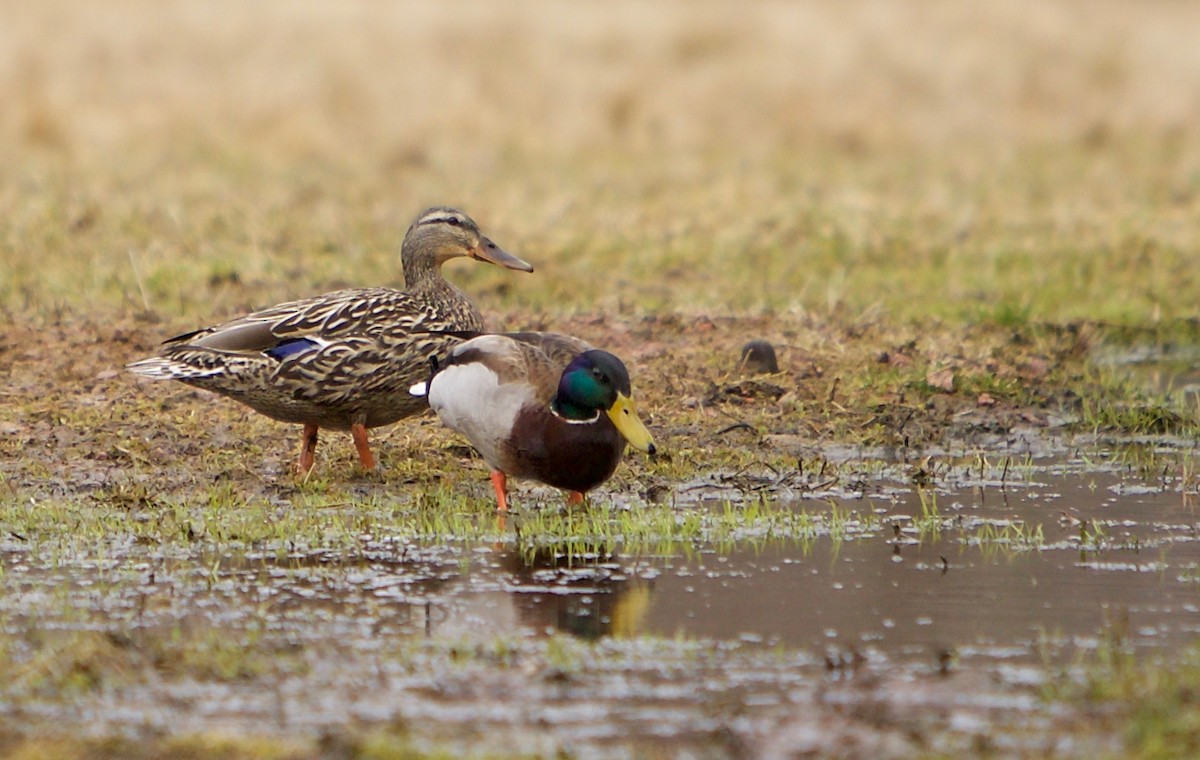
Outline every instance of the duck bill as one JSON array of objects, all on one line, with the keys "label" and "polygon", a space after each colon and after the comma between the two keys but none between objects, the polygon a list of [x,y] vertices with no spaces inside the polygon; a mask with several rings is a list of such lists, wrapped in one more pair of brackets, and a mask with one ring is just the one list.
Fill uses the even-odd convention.
[{"label": "duck bill", "polygon": [[632,447],[647,452],[653,452],[655,448],[652,436],[638,416],[634,402],[631,398],[619,393],[617,400],[606,412],[617,429]]},{"label": "duck bill", "polygon": [[533,266],[500,248],[489,239],[484,237],[472,253],[473,258],[491,263],[509,269],[527,272],[533,272]]}]

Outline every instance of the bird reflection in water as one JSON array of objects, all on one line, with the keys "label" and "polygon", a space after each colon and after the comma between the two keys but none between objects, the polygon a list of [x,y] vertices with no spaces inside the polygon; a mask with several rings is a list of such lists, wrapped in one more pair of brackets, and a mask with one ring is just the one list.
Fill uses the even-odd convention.
[{"label": "bird reflection in water", "polygon": [[510,549],[501,555],[499,568],[510,575],[513,583],[512,604],[521,625],[544,632],[562,631],[592,641],[606,636],[623,637],[634,636],[641,632],[653,590],[653,581],[635,577],[628,568],[617,562],[615,554],[602,548],[577,543]]}]

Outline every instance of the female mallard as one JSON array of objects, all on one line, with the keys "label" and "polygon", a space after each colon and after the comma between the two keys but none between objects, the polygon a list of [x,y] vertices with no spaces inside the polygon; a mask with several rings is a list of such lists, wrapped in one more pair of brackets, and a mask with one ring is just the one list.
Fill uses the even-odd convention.
[{"label": "female mallard", "polygon": [[507,512],[506,476],[529,478],[569,491],[572,504],[581,501],[584,493],[611,477],[627,444],[652,454],[656,451],[651,435],[637,416],[627,369],[617,357],[570,336],[527,332],[479,336],[454,346],[446,363],[426,382],[413,386],[414,395],[427,395],[429,403],[444,424],[466,436],[490,466],[499,509]]},{"label": "female mallard", "polygon": [[386,425],[426,409],[426,403],[408,392],[410,385],[427,375],[430,360],[445,354],[457,339],[452,332],[482,330],[482,316],[468,298],[441,276],[441,265],[454,258],[466,256],[516,270],[531,272],[532,266],[495,246],[466,214],[451,208],[433,207],[418,215],[404,237],[401,256],[407,289],[403,291],[382,287],[341,290],[276,306],[218,325],[180,335],[165,342],[158,356],[128,364],[131,371],[155,379],[174,379],[233,398],[276,420],[305,425],[298,467],[302,474],[312,469],[319,428],[350,431],[364,469],[375,467],[366,429]]}]

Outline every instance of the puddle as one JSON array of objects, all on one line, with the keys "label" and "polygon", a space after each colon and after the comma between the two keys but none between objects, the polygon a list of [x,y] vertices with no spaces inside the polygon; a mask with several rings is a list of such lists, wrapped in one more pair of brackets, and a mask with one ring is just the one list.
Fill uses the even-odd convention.
[{"label": "puddle", "polygon": [[[1115,473],[1043,464],[998,487],[994,475],[924,492],[888,487],[876,499],[796,499],[780,508],[814,514],[814,531],[808,538],[758,536],[754,541],[622,544],[619,540],[595,549],[584,537],[566,545],[519,549],[510,542],[428,545],[376,535],[352,556],[320,551],[290,556],[256,551],[178,558],[130,546],[108,558],[73,562],[40,557],[37,549],[11,538],[0,545],[4,593],[0,608],[10,622],[24,617],[52,627],[104,627],[119,619],[132,626],[171,626],[184,619],[221,627],[257,625],[309,641],[325,638],[395,636],[457,637],[485,630],[537,637],[558,630],[589,639],[643,634],[700,638],[848,653],[877,659],[929,661],[951,651],[964,658],[1007,660],[1041,658],[1046,644],[1058,649],[1093,646],[1106,626],[1127,626],[1132,645],[1170,649],[1189,643],[1200,630],[1200,520],[1191,495],[1141,484]],[[854,529],[830,530],[829,510],[838,510]],[[688,509],[718,511],[725,506],[701,504]]]},{"label": "puddle", "polygon": [[1185,344],[1157,344],[1106,349],[1099,352],[1093,359],[1098,365],[1116,367],[1148,392],[1184,401],[1194,402],[1200,395],[1200,346]]},{"label": "puddle", "polygon": [[[874,506],[879,527],[846,541],[823,537],[802,541],[762,541],[753,546],[694,546],[685,554],[564,557],[548,551],[530,559],[508,548],[478,547],[471,552],[469,569],[422,598],[432,606],[424,630],[434,634],[485,628],[541,632],[556,629],[587,637],[640,634],[699,637],[824,650],[846,650],[873,657],[929,661],[947,650],[969,658],[1038,659],[1050,648],[1091,647],[1106,626],[1126,626],[1134,646],[1172,648],[1188,644],[1200,631],[1200,520],[1189,496],[1126,482],[1114,473],[1064,474],[1044,472],[1004,490],[970,487],[943,491],[937,495],[938,520],[924,519],[919,495],[910,492]],[[794,507],[812,511],[814,504],[800,501]],[[843,507],[862,510],[863,503],[848,502]],[[937,525],[920,533],[917,523]]]},{"label": "puddle", "polygon": [[[1114,640],[1143,652],[1173,652],[1195,641],[1200,630],[1200,518],[1192,495],[1171,480],[1150,485],[1098,454],[978,470],[966,465],[935,473],[935,485],[920,493],[885,466],[862,497],[824,495],[772,504],[768,529],[738,528],[727,541],[701,529],[693,539],[592,539],[585,535],[519,548],[508,531],[478,542],[426,542],[390,535],[384,518],[353,550],[159,547],[126,540],[80,555],[11,535],[0,538],[0,618],[10,659],[22,664],[21,684],[86,675],[109,668],[118,684],[97,691],[83,714],[76,698],[20,701],[0,688],[0,716],[14,709],[45,723],[84,721],[87,731],[170,731],[184,716],[212,730],[309,734],[350,724],[402,723],[471,743],[483,735],[494,749],[553,753],[566,740],[577,757],[637,756],[656,741],[721,756],[729,736],[752,747],[770,746],[773,731],[808,733],[845,718],[841,705],[880,704],[912,721],[937,720],[949,756],[1007,725],[1011,742],[1041,741],[1056,730],[1034,694],[1049,661],[1068,665],[1080,654]],[[754,504],[700,500],[684,506],[642,506],[674,521],[754,513]],[[44,646],[91,631],[101,642],[79,655]],[[837,736],[859,735],[863,726],[846,722]],[[914,735],[902,720],[896,736]],[[520,692],[519,708],[504,701]]]}]

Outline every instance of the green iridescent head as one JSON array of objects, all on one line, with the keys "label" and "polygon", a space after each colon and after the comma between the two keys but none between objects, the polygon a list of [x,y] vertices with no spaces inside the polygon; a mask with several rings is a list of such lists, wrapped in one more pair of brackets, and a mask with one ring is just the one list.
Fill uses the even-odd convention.
[{"label": "green iridescent head", "polygon": [[577,355],[563,372],[553,404],[554,410],[564,418],[572,420],[589,420],[604,412],[630,444],[636,448],[653,453],[655,449],[651,435],[638,416],[632,398],[631,385],[627,369],[619,358],[608,352],[600,350],[590,350]]}]

